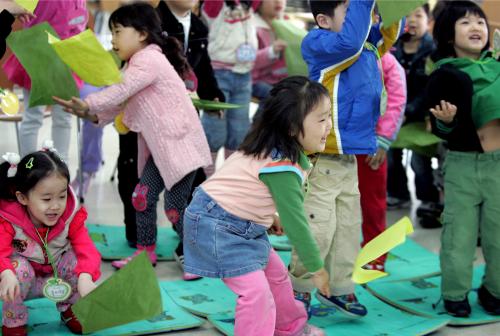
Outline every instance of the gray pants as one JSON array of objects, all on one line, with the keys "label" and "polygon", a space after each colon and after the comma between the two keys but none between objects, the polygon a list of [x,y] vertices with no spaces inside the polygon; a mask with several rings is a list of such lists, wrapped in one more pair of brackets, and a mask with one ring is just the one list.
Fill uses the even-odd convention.
[{"label": "gray pants", "polygon": [[[22,121],[20,125],[20,143],[21,157],[33,152],[41,149],[41,146],[38,146],[38,133],[43,123],[43,110],[42,106],[39,106],[28,108],[30,91],[25,89],[23,91],[25,108]],[[68,156],[71,132],[71,123],[73,119],[71,114],[64,112],[63,108],[59,105],[53,105],[51,114],[52,118],[52,130],[51,137],[54,142],[54,146],[60,156],[64,161],[68,162]]]}]

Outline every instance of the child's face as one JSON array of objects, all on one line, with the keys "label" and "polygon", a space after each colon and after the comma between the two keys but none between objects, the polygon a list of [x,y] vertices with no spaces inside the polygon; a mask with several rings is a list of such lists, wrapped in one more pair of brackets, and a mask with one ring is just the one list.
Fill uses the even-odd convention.
[{"label": "child's face", "polygon": [[485,19],[473,14],[466,13],[466,15],[455,22],[455,35],[454,48],[458,57],[465,57],[478,58],[488,42],[488,28]]},{"label": "child's face", "polygon": [[261,16],[268,18],[279,18],[282,14],[286,6],[286,0],[263,0],[258,10]]},{"label": "child's face", "polygon": [[179,11],[188,11],[192,10],[196,3],[196,0],[168,0],[167,2],[169,7],[173,8]]},{"label": "child's face", "polygon": [[428,30],[428,16],[423,8],[419,7],[408,15],[407,20],[408,28],[408,32],[413,39],[421,39]]},{"label": "child's face", "polygon": [[298,135],[298,140],[305,151],[312,152],[320,152],[325,149],[327,137],[332,127],[331,104],[330,98],[325,95],[309,114],[305,118],[303,124],[304,133]]},{"label": "child's face", "polygon": [[341,32],[342,28],[345,18],[348,6],[349,6],[349,0],[348,0],[335,7],[333,17],[322,14],[318,14],[316,18],[318,24],[321,28],[329,30],[335,32]]},{"label": "child's face", "polygon": [[37,227],[41,226],[42,224],[50,227],[54,226],[66,209],[68,190],[68,182],[66,178],[56,173],[54,173],[42,179],[25,195],[19,192],[16,192],[17,199],[22,204],[26,206],[31,220]]},{"label": "child's face", "polygon": [[147,37],[147,33],[140,32],[132,27],[125,27],[120,24],[112,25],[112,43],[113,49],[121,60],[128,61],[132,56],[133,54],[145,47],[145,41]]}]

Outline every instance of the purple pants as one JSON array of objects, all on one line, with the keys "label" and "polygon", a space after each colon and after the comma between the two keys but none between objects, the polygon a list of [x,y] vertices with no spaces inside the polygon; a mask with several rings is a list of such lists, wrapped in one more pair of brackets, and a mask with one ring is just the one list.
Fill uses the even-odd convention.
[{"label": "purple pants", "polygon": [[[81,154],[82,162],[82,171],[89,173],[96,173],[100,168],[102,161],[102,144],[103,130],[102,128],[87,120],[83,120],[82,133],[82,150]],[[80,92],[81,99],[85,99],[89,94],[101,91],[102,89],[85,83]]]},{"label": "purple pants", "polygon": [[[10,328],[20,326],[27,325],[28,321],[28,309],[24,302],[27,299],[43,297],[42,291],[47,279],[53,276],[52,274],[45,276],[36,276],[33,268],[30,263],[25,257],[19,256],[15,256],[10,259],[14,266],[16,275],[20,284],[20,295],[12,302],[3,302],[3,317],[2,319],[3,325]],[[72,250],[69,250],[62,255],[57,267],[58,276],[66,281],[72,288],[71,296],[66,300],[56,304],[58,311],[63,312],[78,300],[80,296],[77,289],[78,278],[74,271],[77,261],[75,254]]]}]

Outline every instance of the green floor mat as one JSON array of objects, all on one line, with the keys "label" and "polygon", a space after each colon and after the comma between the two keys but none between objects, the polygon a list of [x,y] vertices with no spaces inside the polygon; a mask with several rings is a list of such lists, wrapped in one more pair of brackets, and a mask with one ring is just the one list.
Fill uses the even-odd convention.
[{"label": "green floor mat", "polygon": [[386,277],[374,281],[376,282],[388,282],[413,279],[432,276],[440,274],[439,256],[436,254],[426,249],[411,239],[406,239],[405,243],[396,247],[389,252],[385,266],[386,272],[390,274]]},{"label": "green floor mat", "polygon": [[[87,224],[88,231],[97,248],[101,254],[103,260],[115,260],[127,257],[133,254],[136,250],[128,245],[125,234],[125,226],[119,226],[95,224]],[[156,251],[159,260],[168,261],[174,260],[173,253],[179,242],[179,238],[173,229],[169,228],[161,227],[158,230],[157,246]]]},{"label": "green floor mat", "polygon": [[286,235],[279,236],[275,235],[269,235],[269,240],[273,248],[278,251],[290,251],[292,250],[292,246]]},{"label": "green floor mat", "polygon": [[[411,281],[405,281],[389,283],[373,282],[367,285],[369,290],[379,298],[396,307],[412,313],[427,317],[449,316],[445,312],[442,300],[435,309],[431,306],[439,300],[441,294],[440,290],[441,276],[434,277],[422,278]],[[496,316],[488,315],[477,302],[477,289],[481,284],[481,279],[484,273],[484,265],[475,267],[473,277],[473,289],[469,295],[469,301],[473,312],[469,318],[454,318],[450,316],[450,325],[476,325],[496,322],[500,321],[500,316]]]},{"label": "green floor mat", "polygon": [[[314,299],[312,307],[312,316],[309,322],[324,329],[327,335],[371,336],[392,335],[404,336],[423,335],[436,331],[446,325],[449,320],[446,318],[426,318],[406,313],[390,306],[379,300],[359,286],[355,292],[360,301],[368,307],[368,315],[363,318],[354,320],[346,317],[334,309],[322,305]],[[209,315],[208,319],[218,330],[227,335],[233,335],[234,323],[234,314],[227,314]]]},{"label": "green floor mat", "polygon": [[[162,290],[162,298],[164,310],[162,314],[152,319],[132,323],[99,331],[91,335],[107,336],[116,335],[143,335],[194,328],[202,325],[204,321],[186,312],[174,303],[172,299]],[[29,335],[49,336],[74,335],[60,321],[60,317],[59,313],[56,309],[55,304],[47,299],[42,298],[26,301],[29,312]]]}]

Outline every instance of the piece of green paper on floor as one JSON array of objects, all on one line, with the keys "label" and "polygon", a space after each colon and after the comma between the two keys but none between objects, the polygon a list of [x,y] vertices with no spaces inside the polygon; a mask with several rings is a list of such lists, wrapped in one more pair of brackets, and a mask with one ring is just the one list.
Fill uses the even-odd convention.
[{"label": "piece of green paper on floor", "polygon": [[91,30],[87,29],[79,34],[62,41],[48,32],[48,39],[49,43],[54,49],[64,63],[68,65],[79,77],[87,83],[98,87],[112,85],[121,81],[121,74],[111,54],[103,48]]},{"label": "piece of green paper on floor", "polygon": [[123,268],[115,273],[108,279],[92,292],[72,306],[72,310],[82,325],[83,333],[90,333],[116,326],[132,322],[151,318],[160,314],[162,310],[162,305],[160,288],[153,267],[144,252],[136,257]]},{"label": "piece of green paper on floor", "polygon": [[426,3],[427,3],[427,0],[376,0],[380,15],[384,23],[384,26],[387,27],[393,23],[398,21],[403,17],[411,13],[412,11]]},{"label": "piece of green paper on floor", "polygon": [[287,46],[284,51],[287,70],[289,76],[298,75],[308,76],[308,69],[306,64],[302,57],[301,50],[301,44],[303,39],[306,35],[307,31],[297,26],[291,20],[273,20],[272,25],[278,39],[284,40],[287,44]]},{"label": "piece of green paper on floor", "polygon": [[426,156],[435,156],[437,149],[437,145],[443,140],[430,132],[426,128],[425,123],[421,122],[414,122],[403,126],[400,130],[396,139],[391,146],[392,148],[409,149]]},{"label": "piece of green paper on floor", "polygon": [[58,36],[54,30],[46,21],[30,28],[21,30],[10,34],[6,41],[8,45],[11,49],[28,74],[31,80],[31,85],[29,107],[44,105],[53,105],[54,103],[52,96],[57,96],[63,99],[69,99],[73,96],[79,96],[79,92],[74,79],[68,66],[63,63],[48,42],[47,37],[47,32],[55,36]]}]

